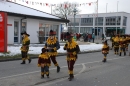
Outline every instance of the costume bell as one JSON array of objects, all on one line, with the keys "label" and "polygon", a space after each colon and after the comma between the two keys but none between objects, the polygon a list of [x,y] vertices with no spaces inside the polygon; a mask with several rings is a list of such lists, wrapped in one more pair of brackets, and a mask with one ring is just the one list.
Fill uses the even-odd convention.
[{"label": "costume bell", "polygon": [[64,48],[64,50],[67,50],[67,61],[69,73],[69,78],[67,78],[71,81],[74,77],[73,72],[74,65],[78,57],[77,55],[80,51],[80,49],[78,45],[73,39],[72,33],[71,35],[69,32],[67,32],[66,37],[68,41],[65,45]]},{"label": "costume bell", "polygon": [[29,36],[31,36],[25,32],[20,34],[23,35],[22,46],[20,49],[21,51],[22,59],[22,63],[20,64],[25,64],[27,62],[25,62],[27,58],[30,64],[31,63],[31,59],[29,58],[28,54],[30,42]]},{"label": "costume bell", "polygon": [[109,47],[107,43],[107,39],[104,43],[104,44],[102,48],[102,53],[104,56],[104,60],[103,58],[102,62],[106,62],[107,60],[107,55],[109,52]]},{"label": "costume bell", "polygon": [[57,35],[55,34],[57,33],[52,30],[51,29],[49,35],[50,35],[47,40],[44,47],[48,50],[48,54],[50,58],[51,59],[55,66],[57,66],[57,72],[60,72],[60,68],[58,63],[57,63],[56,59],[57,53],[58,55],[57,51],[60,47],[60,45],[55,35]]},{"label": "costume bell", "polygon": [[119,40],[120,53],[119,57],[120,56],[122,55],[122,50],[124,53],[124,57],[126,54],[126,50],[125,52],[126,46],[126,40],[124,35],[121,35],[120,39]]},{"label": "costume bell", "polygon": [[119,36],[117,34],[116,37],[114,39],[114,48],[115,54],[119,54]]},{"label": "costume bell", "polygon": [[41,78],[44,78],[44,74],[46,74],[47,78],[49,78],[49,66],[51,65],[51,61],[49,57],[46,49],[44,48],[42,48],[42,53],[39,55],[38,60],[38,67],[41,67]]}]

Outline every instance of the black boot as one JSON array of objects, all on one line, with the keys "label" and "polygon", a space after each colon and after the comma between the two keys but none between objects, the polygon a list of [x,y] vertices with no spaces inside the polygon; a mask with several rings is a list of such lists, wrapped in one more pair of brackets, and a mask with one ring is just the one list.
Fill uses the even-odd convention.
[{"label": "black boot", "polygon": [[57,73],[60,72],[60,68],[61,67],[57,66]]},{"label": "black boot", "polygon": [[44,78],[44,75],[41,75],[41,79]]},{"label": "black boot", "polygon": [[68,77],[69,81],[72,81],[73,77],[74,78],[73,74],[70,74],[70,75],[69,79]]},{"label": "black boot", "polygon": [[105,57],[102,61],[102,62],[106,62],[106,61]]},{"label": "black boot", "polygon": [[49,74],[47,74],[47,78],[49,78]]},{"label": "black boot", "polygon": [[121,51],[120,54],[119,56],[121,56]]},{"label": "black boot", "polygon": [[126,52],[124,52],[124,56],[126,56]]},{"label": "black boot", "polygon": [[31,63],[31,59],[28,59],[29,63]]},{"label": "black boot", "polygon": [[20,64],[25,64],[25,61],[24,61]]}]

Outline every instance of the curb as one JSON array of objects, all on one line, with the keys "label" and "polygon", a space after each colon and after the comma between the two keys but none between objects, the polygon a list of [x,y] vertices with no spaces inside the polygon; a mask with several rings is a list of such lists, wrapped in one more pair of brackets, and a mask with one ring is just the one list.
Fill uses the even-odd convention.
[{"label": "curb", "polygon": [[[21,60],[21,58],[17,58],[15,59],[10,59],[0,60],[0,62],[12,61]],[[81,52],[79,54],[92,53],[97,52],[101,52],[101,50],[95,50],[93,51]],[[57,57],[62,56],[66,56],[66,53],[62,53],[64,54],[58,54]],[[39,57],[36,57],[30,56],[31,59],[35,59]]]}]

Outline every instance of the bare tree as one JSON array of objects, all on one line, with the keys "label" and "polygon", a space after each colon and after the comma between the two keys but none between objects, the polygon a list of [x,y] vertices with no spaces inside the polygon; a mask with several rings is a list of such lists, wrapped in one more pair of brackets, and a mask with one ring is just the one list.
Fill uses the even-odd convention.
[{"label": "bare tree", "polygon": [[[68,19],[67,16],[70,15],[74,15],[74,14],[73,10],[76,9],[77,10],[76,14],[79,14],[81,12],[78,8],[78,5],[80,5],[76,3],[64,2],[62,3],[60,3],[59,6],[56,6],[53,11],[53,15],[54,14],[62,18],[67,19]],[[67,23],[66,24],[67,26]]]}]

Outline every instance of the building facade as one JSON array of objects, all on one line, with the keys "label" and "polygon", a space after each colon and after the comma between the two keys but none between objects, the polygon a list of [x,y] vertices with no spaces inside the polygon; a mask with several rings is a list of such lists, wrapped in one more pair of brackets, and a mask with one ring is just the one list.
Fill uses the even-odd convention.
[{"label": "building facade", "polygon": [[[74,23],[74,16],[68,16],[68,18],[70,21],[70,23],[68,25],[68,29],[72,29],[74,31],[72,32],[79,33],[91,33],[89,34],[95,33],[96,36],[98,32],[98,36],[100,36],[101,38],[102,34],[103,34],[107,36],[108,37],[112,36],[110,35],[112,34],[116,34],[116,32],[119,34],[130,34],[130,14],[125,12],[117,12],[119,13],[114,12],[112,13],[100,13],[99,12],[98,17],[92,14],[84,14],[76,15],[75,18],[75,24]],[[75,27],[74,29],[74,24],[75,26]]]},{"label": "building facade", "polygon": [[8,2],[0,2],[0,12],[8,13],[7,14],[7,43],[9,44],[20,43],[22,42],[22,38],[21,33],[22,32],[26,31],[29,35],[30,33],[30,39],[31,43],[44,43],[48,37],[49,35],[49,31],[52,30],[56,31],[58,40],[60,40],[61,27],[61,23],[68,23],[69,21],[70,20],[63,19],[51,14],[36,10],[37,9],[33,9],[22,5],[7,1]]}]

